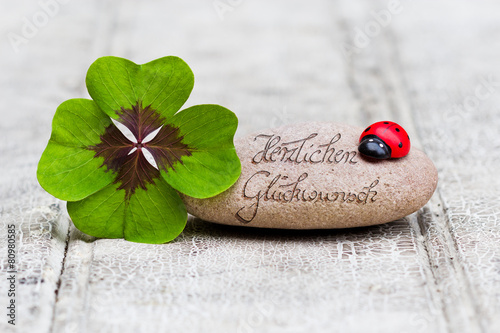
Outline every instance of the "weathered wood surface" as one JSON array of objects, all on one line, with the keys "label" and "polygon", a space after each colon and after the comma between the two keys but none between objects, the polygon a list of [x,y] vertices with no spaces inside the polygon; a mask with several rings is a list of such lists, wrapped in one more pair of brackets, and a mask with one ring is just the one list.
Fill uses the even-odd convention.
[{"label": "weathered wood surface", "polygon": [[[0,34],[1,133],[1,203],[0,246],[2,274],[0,281],[1,332],[283,332],[500,332],[500,231],[499,216],[500,178],[496,172],[500,159],[500,57],[500,5],[492,0],[479,3],[461,1],[403,2],[393,7],[384,1],[183,1],[60,1],[45,24],[36,29],[15,53],[7,35],[12,32],[21,36],[26,20],[32,23],[44,11],[43,2],[2,2]],[[339,121],[361,126],[377,120],[390,119],[405,125],[415,145],[424,149],[438,167],[440,179],[436,193],[423,210],[404,219],[376,227],[347,230],[301,232],[256,230],[214,225],[192,218],[179,240],[165,245],[134,244],[123,240],[96,240],[77,231],[66,216],[65,205],[44,192],[35,181],[36,164],[50,134],[50,122],[57,105],[65,99],[85,96],[84,75],[91,62],[100,55],[124,56],[140,63],[171,54],[184,58],[195,72],[196,85],[188,104],[219,103],[233,110],[240,118],[239,136],[258,129],[307,120]],[[15,224],[18,232],[17,327],[7,324],[7,239],[7,224]]]}]

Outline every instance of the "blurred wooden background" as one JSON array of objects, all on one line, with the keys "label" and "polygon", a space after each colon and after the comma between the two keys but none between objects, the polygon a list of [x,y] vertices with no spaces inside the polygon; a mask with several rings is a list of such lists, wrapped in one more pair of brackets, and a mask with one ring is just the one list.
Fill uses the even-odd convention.
[{"label": "blurred wooden background", "polygon": [[[0,106],[2,143],[0,147],[0,255],[2,272],[0,282],[0,331],[40,333],[131,332],[500,332],[500,178],[497,173],[500,160],[500,3],[496,1],[286,1],[241,0],[159,1],[42,0],[38,1],[2,1],[0,15]],[[420,212],[385,225],[354,230],[306,231],[259,230],[215,225],[191,218],[183,235],[171,244],[157,245],[134,244],[123,240],[96,240],[77,231],[65,213],[65,204],[45,193],[37,184],[35,170],[50,133],[51,119],[58,105],[65,99],[88,96],[83,82],[90,63],[102,55],[122,56],[141,64],[169,54],[182,57],[195,72],[196,84],[187,105],[216,102],[234,111],[240,119],[238,137],[259,129],[308,120],[344,122],[364,127],[377,120],[396,120],[408,130],[415,146],[423,148],[439,169],[439,187],[430,202]],[[7,324],[7,227],[13,223],[18,233],[16,308],[16,327]]]}]

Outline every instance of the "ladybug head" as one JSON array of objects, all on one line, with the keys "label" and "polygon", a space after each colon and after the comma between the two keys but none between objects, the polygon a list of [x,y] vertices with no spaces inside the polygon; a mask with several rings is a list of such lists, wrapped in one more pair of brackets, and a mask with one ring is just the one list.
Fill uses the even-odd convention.
[{"label": "ladybug head", "polygon": [[360,143],[358,147],[359,152],[366,156],[378,159],[387,159],[391,157],[391,149],[385,142],[375,135],[366,135]]}]

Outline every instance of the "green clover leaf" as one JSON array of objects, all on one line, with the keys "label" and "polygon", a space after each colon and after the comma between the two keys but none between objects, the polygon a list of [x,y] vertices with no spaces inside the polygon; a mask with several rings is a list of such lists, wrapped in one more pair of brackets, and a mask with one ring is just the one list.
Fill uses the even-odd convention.
[{"label": "green clover leaf", "polygon": [[[197,105],[178,112],[191,93],[194,83],[194,76],[188,65],[180,58],[169,56],[141,65],[116,57],[105,57],[97,59],[89,68],[86,79],[87,88],[92,99],[73,99],[63,102],[58,108],[53,120],[51,137],[38,165],[37,176],[42,187],[57,198],[68,201],[68,212],[76,227],[86,234],[101,238],[124,238],[130,241],[148,243],[165,243],[177,237],[184,229],[187,219],[186,209],[177,191],[196,198],[207,198],[223,192],[237,180],[241,171],[241,165],[233,144],[233,140],[238,121],[233,112],[219,105]],[[129,140],[113,122],[112,118],[125,126],[135,135],[135,141]],[[144,155],[145,150],[153,156],[156,166],[151,165]],[[145,140],[156,131],[153,140]]]}]

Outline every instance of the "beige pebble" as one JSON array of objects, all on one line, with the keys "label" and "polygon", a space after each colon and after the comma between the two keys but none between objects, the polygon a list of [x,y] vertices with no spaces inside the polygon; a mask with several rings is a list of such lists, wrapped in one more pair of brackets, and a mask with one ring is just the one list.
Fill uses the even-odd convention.
[{"label": "beige pebble", "polygon": [[189,213],[207,221],[230,225],[270,228],[301,229],[345,228],[381,224],[401,218],[414,212],[426,204],[435,190],[438,177],[436,168],[430,159],[420,150],[412,148],[407,156],[399,159],[381,160],[371,160],[360,155],[357,149],[359,137],[363,129],[345,124],[310,122],[266,130],[235,140],[235,146],[242,165],[242,172],[238,181],[228,190],[214,197],[206,199],[196,199],[181,195]]}]

